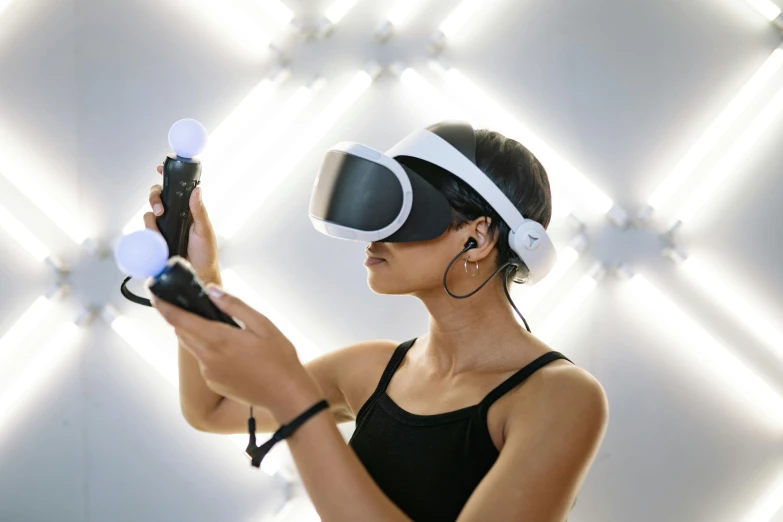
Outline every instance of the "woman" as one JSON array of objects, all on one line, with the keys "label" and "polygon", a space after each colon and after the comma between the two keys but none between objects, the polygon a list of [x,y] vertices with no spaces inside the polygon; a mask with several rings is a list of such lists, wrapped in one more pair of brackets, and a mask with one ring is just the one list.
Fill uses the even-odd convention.
[{"label": "woman", "polygon": [[[217,306],[243,323],[243,330],[208,320],[156,299],[153,304],[176,331],[179,341],[181,407],[186,420],[196,429],[217,433],[245,433],[248,405],[256,406],[256,431],[273,432],[325,398],[331,414],[321,411],[304,422],[287,440],[306,489],[324,521],[457,521],[515,520],[550,522],[566,520],[607,428],[608,406],[603,389],[594,377],[520,327],[506,295],[508,281],[495,277],[468,299],[455,299],[444,290],[444,269],[472,238],[474,246],[464,256],[464,270],[447,271],[447,284],[452,296],[469,294],[514,255],[508,244],[509,229],[490,205],[465,182],[432,165],[426,172],[426,180],[445,196],[452,208],[452,226],[438,238],[426,241],[370,243],[367,252],[368,285],[377,294],[417,296],[429,311],[429,332],[408,341],[372,340],[345,347],[300,365],[293,346],[268,319],[231,295],[211,296]],[[524,146],[497,133],[481,129],[475,133],[475,163],[527,218],[548,226],[551,215],[551,195],[545,169]],[[221,285],[215,235],[197,189],[189,202],[194,219],[187,255],[198,276],[215,291]],[[144,214],[145,226],[156,230],[155,218],[162,213],[159,184],[149,191],[154,213]],[[358,426],[346,446],[334,423],[356,421]]]}]

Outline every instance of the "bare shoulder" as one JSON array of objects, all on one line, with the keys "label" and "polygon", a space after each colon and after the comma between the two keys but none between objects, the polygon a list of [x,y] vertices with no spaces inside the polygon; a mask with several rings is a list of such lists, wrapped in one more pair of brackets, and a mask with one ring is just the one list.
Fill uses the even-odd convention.
[{"label": "bare shoulder", "polygon": [[550,430],[559,426],[565,429],[579,429],[600,437],[608,422],[609,408],[606,394],[600,382],[586,370],[565,360],[559,360],[542,367],[531,377],[526,385],[518,389],[508,411],[507,428],[512,428],[516,424],[525,426],[525,431],[529,431],[533,425],[543,430]]}]

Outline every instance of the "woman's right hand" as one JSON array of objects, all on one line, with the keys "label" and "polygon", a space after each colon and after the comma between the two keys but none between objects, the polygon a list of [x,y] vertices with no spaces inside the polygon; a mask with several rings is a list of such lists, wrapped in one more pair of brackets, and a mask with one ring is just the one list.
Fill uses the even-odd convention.
[{"label": "woman's right hand", "polygon": [[[217,238],[201,197],[201,185],[191,192],[189,203],[190,211],[193,217],[193,223],[189,231],[187,254],[186,258],[191,264],[198,277],[204,284],[213,283],[222,285],[219,268]],[[162,189],[161,184],[156,184],[151,187],[149,195],[149,202],[153,210],[144,214],[144,223],[146,228],[160,232],[156,223],[156,218],[162,215],[164,211],[160,196]],[[157,172],[162,175],[163,165],[157,166]]]}]

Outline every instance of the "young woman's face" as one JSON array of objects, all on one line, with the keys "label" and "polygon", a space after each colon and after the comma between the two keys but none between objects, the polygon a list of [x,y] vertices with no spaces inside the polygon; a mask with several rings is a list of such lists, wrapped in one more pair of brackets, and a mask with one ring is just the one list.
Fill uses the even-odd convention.
[{"label": "young woman's face", "polygon": [[[471,227],[467,226],[458,230],[450,229],[436,239],[416,242],[391,243],[385,242],[374,242],[370,244],[366,253],[370,257],[384,258],[383,262],[369,265],[365,264],[368,275],[368,285],[372,291],[378,294],[399,295],[413,295],[443,287],[443,276],[449,264],[463,249],[469,238],[478,236],[471,231]],[[477,278],[483,275],[482,281],[493,272],[489,265],[494,262],[494,254],[479,261],[479,276],[472,276],[464,271],[465,257],[475,258],[474,249],[470,249],[461,255],[454,263],[449,270],[447,281],[448,287],[452,293],[459,294],[462,288],[473,289]],[[472,262],[467,264],[470,274],[475,273],[476,265]]]}]

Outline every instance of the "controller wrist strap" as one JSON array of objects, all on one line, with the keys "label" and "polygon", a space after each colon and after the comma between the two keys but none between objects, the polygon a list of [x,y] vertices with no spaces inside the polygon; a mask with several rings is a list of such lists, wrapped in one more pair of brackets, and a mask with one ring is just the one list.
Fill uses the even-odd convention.
[{"label": "controller wrist strap", "polygon": [[251,457],[251,465],[258,468],[264,458],[274,445],[293,434],[301,425],[317,413],[329,406],[327,400],[322,400],[312,406],[288,424],[281,426],[273,435],[269,440],[260,446],[256,446],[255,423],[252,406],[250,408],[250,418],[248,419],[249,443],[245,451],[247,455]]},{"label": "controller wrist strap", "polygon": [[122,282],[121,289],[122,295],[132,302],[146,306],[151,307],[153,306],[150,300],[136,295],[131,292],[127,287],[127,282],[133,277],[129,276]]}]

